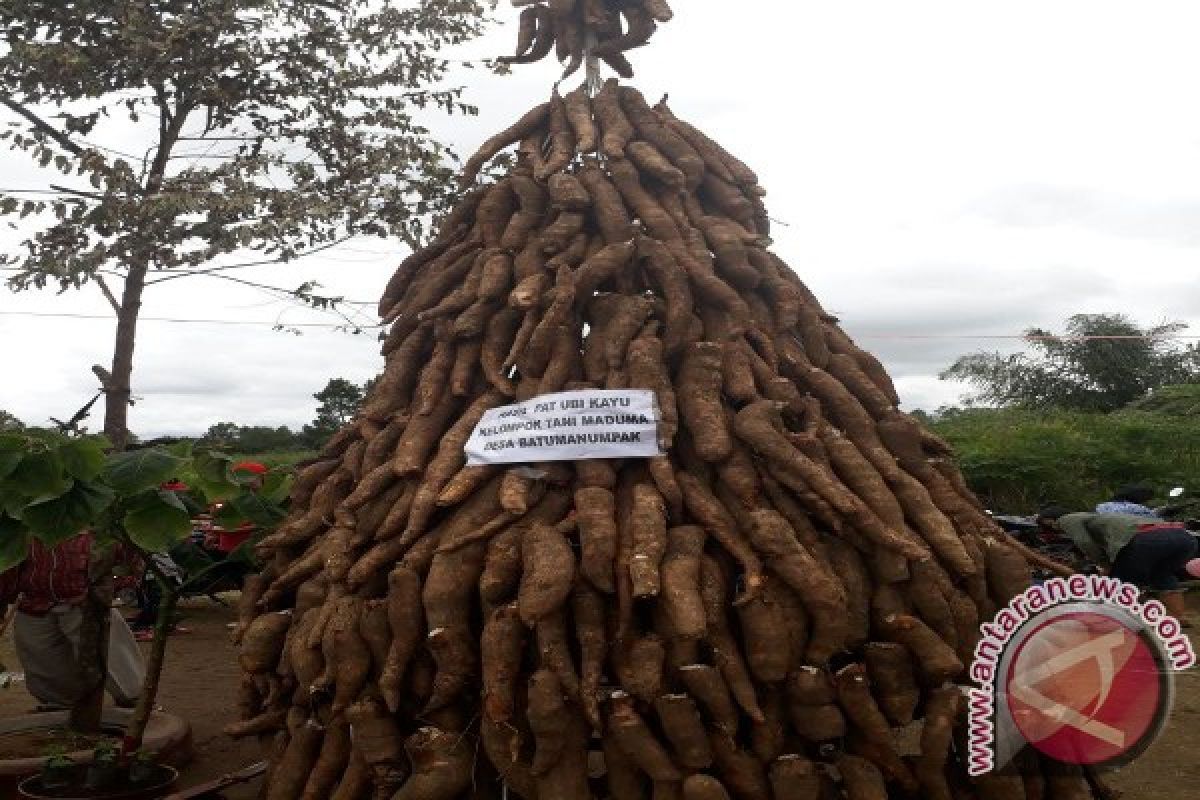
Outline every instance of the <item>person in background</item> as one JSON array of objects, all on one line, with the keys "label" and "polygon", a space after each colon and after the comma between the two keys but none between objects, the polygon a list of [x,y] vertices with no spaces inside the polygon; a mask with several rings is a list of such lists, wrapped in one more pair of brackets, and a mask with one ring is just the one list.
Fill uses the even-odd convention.
[{"label": "person in background", "polygon": [[[15,649],[25,674],[25,686],[38,702],[38,710],[58,710],[71,708],[84,691],[78,656],[79,638],[83,615],[81,607],[88,592],[89,562],[93,540],[91,532],[84,532],[51,548],[34,539],[27,560],[0,576],[0,608],[17,602],[14,626]],[[110,611],[107,688],[118,707],[133,707],[139,698],[145,671],[142,655],[128,626],[116,609]]]},{"label": "person in background", "polygon": [[1177,575],[1197,553],[1197,539],[1190,534],[1182,523],[1155,521],[1144,516],[1088,512],[1070,513],[1063,507],[1049,506],[1038,513],[1038,523],[1060,531],[1071,539],[1077,548],[1110,575],[1120,580],[1155,592],[1168,612],[1186,626],[1191,626],[1185,619],[1186,610]]},{"label": "person in background", "polygon": [[1119,488],[1113,495],[1112,500],[1096,505],[1095,513],[1108,514],[1121,514],[1134,516],[1158,518],[1158,514],[1149,505],[1154,493],[1152,489],[1143,485],[1126,485]]}]

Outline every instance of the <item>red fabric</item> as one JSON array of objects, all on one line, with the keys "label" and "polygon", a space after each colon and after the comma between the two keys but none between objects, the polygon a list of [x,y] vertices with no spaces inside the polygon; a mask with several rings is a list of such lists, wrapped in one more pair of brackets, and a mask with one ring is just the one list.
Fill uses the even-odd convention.
[{"label": "red fabric", "polygon": [[[0,576],[0,602],[11,603],[19,598],[18,609],[28,614],[43,615],[59,604],[78,605],[85,599],[88,588],[88,565],[93,537],[90,532],[81,534],[50,549],[36,538],[32,542],[28,558],[18,566]],[[136,582],[137,569],[132,576],[118,578],[115,583],[118,589]],[[124,560],[124,548],[118,548],[118,562]]]},{"label": "red fabric", "polygon": [[232,470],[234,472],[244,471],[259,475],[265,475],[269,470],[266,466],[258,462],[250,461],[244,461],[233,465]]},{"label": "red fabric", "polygon": [[1160,522],[1158,523],[1150,523],[1139,525],[1137,529],[1139,533],[1144,533],[1165,530],[1182,530],[1186,529],[1186,525],[1181,522]]}]

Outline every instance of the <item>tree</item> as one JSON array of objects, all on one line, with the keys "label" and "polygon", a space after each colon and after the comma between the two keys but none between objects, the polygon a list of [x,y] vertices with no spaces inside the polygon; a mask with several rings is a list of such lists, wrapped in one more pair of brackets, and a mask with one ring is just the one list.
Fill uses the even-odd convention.
[{"label": "tree", "polygon": [[0,432],[17,431],[22,431],[25,427],[21,420],[11,413],[0,408]]},{"label": "tree", "polygon": [[1060,408],[1099,412],[1115,411],[1165,385],[1200,382],[1200,349],[1195,345],[1182,346],[1172,337],[1188,327],[1183,323],[1173,322],[1143,328],[1123,314],[1081,314],[1069,317],[1061,337],[1037,328],[1026,330],[1025,339],[1032,352],[1007,355],[995,352],[980,352],[963,356],[939,376],[944,380],[964,381],[976,391],[964,399],[968,404],[1028,408]]},{"label": "tree", "polygon": [[[147,288],[191,275],[243,283],[220,258],[236,251],[254,251],[253,265],[285,262],[332,247],[354,235],[399,236],[414,244],[423,237],[427,216],[443,206],[450,184],[445,151],[412,116],[426,107],[473,113],[460,99],[460,89],[440,87],[449,67],[438,51],[480,32],[485,9],[475,0],[427,0],[396,5],[365,0],[239,0],[150,0],[141,4],[85,0],[69,3],[0,3],[0,23],[9,44],[0,57],[0,102],[18,121],[0,134],[14,150],[64,177],[44,188],[0,195],[0,213],[34,217],[39,226],[17,253],[6,257],[14,290],[54,284],[63,290],[93,283],[102,291],[118,317],[111,366],[100,378],[106,397],[104,433],[119,450],[128,438],[127,418],[138,318]],[[94,145],[93,138],[115,126],[123,140],[149,144],[142,155]],[[315,305],[336,307],[337,298],[319,298],[306,283],[291,293]]]},{"label": "tree", "polygon": [[[0,27],[7,41],[0,57],[0,104],[15,116],[17,125],[0,132],[12,150],[64,177],[42,188],[0,193],[0,214],[33,216],[37,227],[17,253],[0,258],[15,291],[55,284],[62,290],[95,284],[117,316],[111,366],[96,372],[105,398],[104,434],[117,452],[129,441],[128,415],[138,322],[147,289],[160,282],[198,276],[254,285],[336,310],[338,298],[317,297],[307,282],[294,291],[255,283],[229,273],[242,266],[282,263],[329,248],[355,235],[400,236],[415,245],[424,234],[425,218],[444,206],[451,181],[445,151],[412,116],[427,107],[473,114],[456,89],[440,87],[449,67],[438,51],[480,32],[484,8],[474,0],[423,0],[398,6],[369,0],[147,0],[139,3],[79,2],[0,2]],[[96,556],[80,639],[82,661],[104,664],[112,564]],[[74,715],[82,727],[99,728],[103,680],[92,680]],[[237,251],[254,252],[252,260],[232,265],[221,258]],[[93,143],[102,137],[137,143],[119,150]]]},{"label": "tree", "polygon": [[310,447],[319,447],[340,428],[347,424],[360,407],[369,388],[370,383],[362,387],[341,378],[330,379],[323,389],[312,396],[321,403],[317,409],[316,417],[311,424],[304,426],[303,437]]}]

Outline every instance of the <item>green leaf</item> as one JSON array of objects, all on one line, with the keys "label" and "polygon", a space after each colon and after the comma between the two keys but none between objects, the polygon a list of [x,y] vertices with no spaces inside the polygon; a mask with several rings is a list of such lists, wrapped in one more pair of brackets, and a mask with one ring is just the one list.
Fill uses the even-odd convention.
[{"label": "green leaf", "polygon": [[51,546],[71,538],[93,524],[100,514],[114,501],[114,492],[106,486],[94,483],[76,482],[69,491],[57,497],[27,506],[22,513],[22,520],[38,539]]},{"label": "green leaf", "polygon": [[121,494],[130,495],[149,489],[153,489],[175,477],[185,460],[164,450],[153,448],[119,453],[108,456],[104,471],[104,480]]},{"label": "green leaf", "polygon": [[172,492],[157,490],[139,496],[131,510],[126,513],[123,520],[124,528],[134,543],[146,551],[159,553],[165,552],[188,535],[191,530],[190,516],[180,500]]},{"label": "green leaf", "polygon": [[0,515],[0,572],[5,571],[21,563],[27,557],[31,538],[29,530],[20,522],[7,516]]},{"label": "green leaf", "polygon": [[21,493],[33,500],[38,501],[60,495],[71,487],[71,478],[64,473],[62,460],[54,450],[27,453],[9,476],[7,483],[12,491]]},{"label": "green leaf", "polygon": [[273,504],[281,504],[287,499],[294,481],[294,476],[290,471],[274,470],[265,475],[263,485],[258,493]]},{"label": "green leaf", "polygon": [[0,480],[6,478],[13,472],[24,456],[27,446],[25,437],[17,435],[0,435]]},{"label": "green leaf", "polygon": [[195,443],[192,439],[184,439],[167,447],[168,452],[181,458],[187,459],[192,457]]},{"label": "green leaf", "polygon": [[214,519],[225,529],[234,529],[246,522],[265,528],[274,528],[286,515],[282,508],[262,495],[246,492],[226,501]]},{"label": "green leaf", "polygon": [[105,464],[104,439],[92,437],[84,437],[70,440],[60,448],[59,453],[66,471],[71,475],[79,480],[90,481],[100,474]]},{"label": "green leaf", "polygon": [[196,484],[208,500],[213,502],[225,500],[237,493],[239,487],[231,480],[229,467],[233,460],[227,456],[209,451],[199,451],[193,456],[192,467],[197,479]]}]

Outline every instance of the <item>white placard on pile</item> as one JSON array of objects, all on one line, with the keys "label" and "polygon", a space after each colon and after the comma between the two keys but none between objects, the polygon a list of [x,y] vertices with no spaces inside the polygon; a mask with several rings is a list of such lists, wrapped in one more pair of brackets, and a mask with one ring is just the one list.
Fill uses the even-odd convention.
[{"label": "white placard on pile", "polygon": [[495,408],[485,413],[464,448],[470,466],[595,459],[650,458],[663,454],[658,439],[659,414],[653,390],[589,390],[543,395],[519,404]]}]

